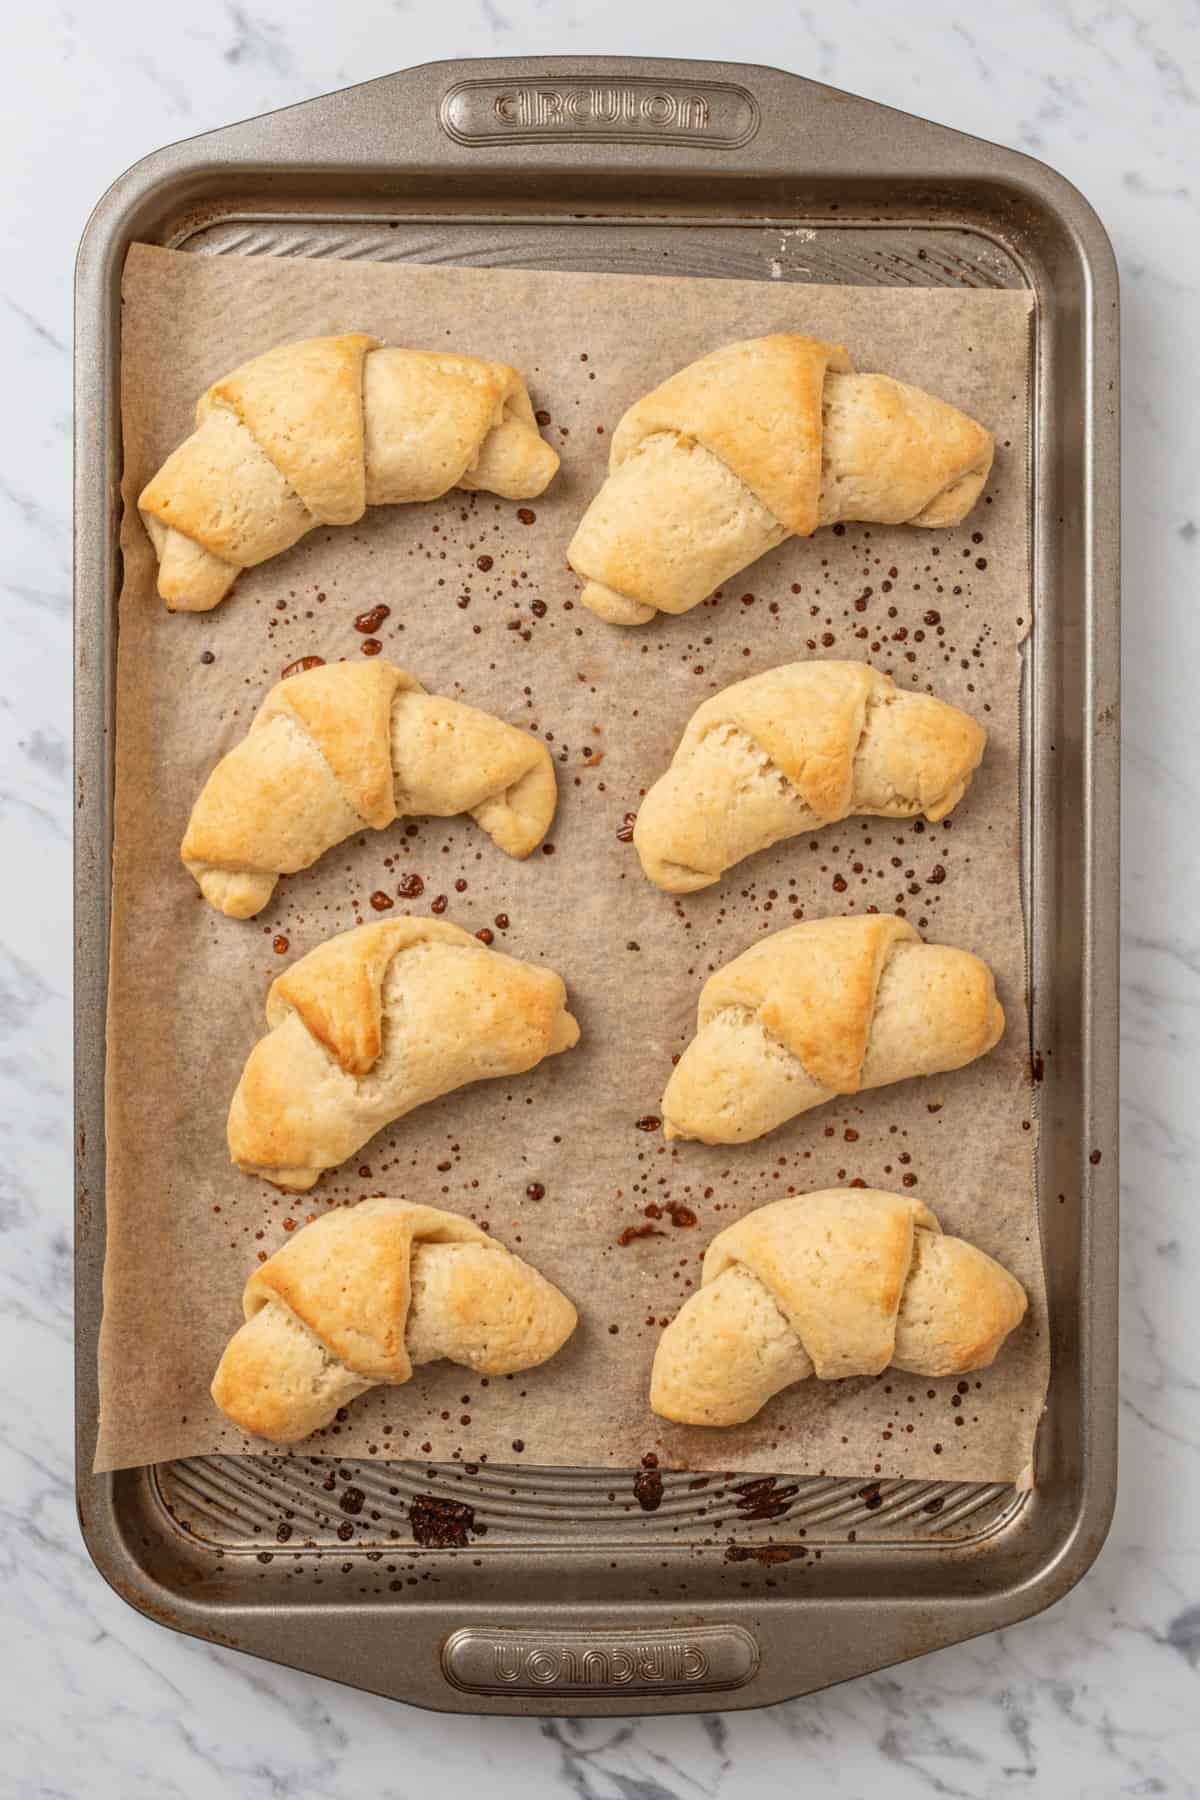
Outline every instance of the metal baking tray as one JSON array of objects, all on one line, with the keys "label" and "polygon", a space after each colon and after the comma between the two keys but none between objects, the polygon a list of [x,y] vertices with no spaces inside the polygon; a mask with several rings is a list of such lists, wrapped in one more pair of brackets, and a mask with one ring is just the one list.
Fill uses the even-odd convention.
[{"label": "metal baking tray", "polygon": [[[1114,1504],[1116,1420],[1118,770],[1118,291],[1113,253],[1098,219],[1065,179],[1031,159],[774,69],[689,62],[574,58],[429,64],[168,148],[135,165],[101,200],[83,237],[77,272],[77,991],[78,1501],[85,1541],[105,1579],[137,1609],[182,1631],[398,1698],[445,1710],[588,1715],[746,1707],[791,1697],[1030,1616],[1065,1594],[1098,1554]],[[1052,1377],[1032,1491],[897,1481],[665,1476],[658,1509],[643,1510],[630,1472],[437,1468],[300,1458],[204,1459],[92,1477],[105,1200],[103,1096],[118,546],[120,273],[133,239],[196,253],[351,257],[814,282],[1025,287],[1035,296],[1030,490],[1035,629],[1025,651],[1024,858],[1034,1068],[1041,1071],[1039,1193],[1050,1306]]]}]

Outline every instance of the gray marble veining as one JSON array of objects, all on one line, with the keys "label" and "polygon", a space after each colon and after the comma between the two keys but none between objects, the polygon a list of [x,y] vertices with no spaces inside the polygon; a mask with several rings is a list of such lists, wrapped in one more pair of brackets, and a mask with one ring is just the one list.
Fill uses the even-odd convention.
[{"label": "gray marble veining", "polygon": [[[168,1800],[234,1793],[242,1800],[330,1800],[471,1790],[598,1800],[695,1800],[805,1791],[837,1796],[1184,1795],[1200,1792],[1200,1359],[1194,1298],[1200,1274],[1200,934],[1198,845],[1200,464],[1200,233],[1196,207],[1200,18],[1190,0],[1075,0],[967,10],[949,1],[846,0],[840,7],[578,0],[374,0],[65,5],[49,0],[9,27],[3,136],[10,235],[0,280],[6,397],[0,485],[6,668],[0,687],[0,1235],[0,1566],[6,1626],[1,1791],[16,1795]],[[70,425],[71,257],[88,210],[107,181],[157,144],[431,57],[569,51],[706,56],[773,62],[1030,151],[1065,171],[1095,203],[1116,243],[1125,287],[1125,826],[1122,1487],[1113,1535],[1088,1581],[1046,1617],[884,1674],[759,1714],[635,1722],[443,1721],[170,1635],[127,1610],[90,1569],[74,1520],[70,1464]]]}]

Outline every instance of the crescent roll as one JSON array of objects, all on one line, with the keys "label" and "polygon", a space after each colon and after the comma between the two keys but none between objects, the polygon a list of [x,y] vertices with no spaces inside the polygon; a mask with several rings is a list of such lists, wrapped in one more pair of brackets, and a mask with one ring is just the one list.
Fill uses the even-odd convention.
[{"label": "crescent roll", "polygon": [[810,536],[818,527],[845,520],[940,527],[958,524],[972,508],[990,473],[994,446],[989,431],[945,401],[883,374],[856,374],[844,347],[786,332],[730,344],[688,365],[630,407],[612,433],[608,477],[586,512],[568,549],[568,562],[584,583],[583,604],[610,622],[631,625],[691,609],[739,571],[791,535]]},{"label": "crescent roll", "polygon": [[325,1172],[359,1150],[376,1132],[414,1109],[471,1082],[523,1073],[578,1042],[579,1026],[566,1007],[566,990],[559,975],[488,948],[471,934],[443,920],[402,917],[356,928],[331,938],[294,963],[271,985],[266,1008],[268,1031],[251,1052],[233,1097],[227,1123],[231,1158],[243,1170],[291,1190],[308,1189]]},{"label": "crescent roll", "polygon": [[813,1376],[823,1381],[880,1373],[889,1366],[927,1377],[958,1375],[989,1366],[1025,1314],[1028,1299],[1019,1282],[990,1256],[962,1239],[942,1235],[937,1217],[915,1196],[868,1189],[838,1189],[788,1197],[761,1207],[716,1235],[705,1254],[701,1287],[685,1303],[659,1340],[651,1376],[650,1405],[662,1417],[689,1425],[726,1426],[749,1421],[776,1392]]},{"label": "crescent roll", "polygon": [[980,958],[955,947],[925,944],[908,921],[886,913],[803,922],[763,938],[710,977],[700,993],[697,1033],[673,1070],[662,1100],[665,1136],[712,1143],[747,1143],[835,1097],[961,1067],[989,1052],[1001,1038],[1005,1022],[990,969]]},{"label": "crescent roll", "polygon": [[378,1198],[327,1213],[305,1227],[250,1275],[243,1292],[244,1323],[231,1338],[217,1369],[210,1391],[219,1408],[244,1431],[283,1444],[298,1442],[332,1421],[340,1409],[379,1382],[399,1386],[410,1379],[414,1366],[445,1357],[483,1375],[502,1375],[535,1367],[553,1356],[575,1329],[577,1313],[569,1300],[543,1276],[470,1221],[449,1212],[392,1198]]},{"label": "crescent roll", "polygon": [[812,661],[788,664],[734,684],[703,703],[692,716],[668,770],[650,789],[639,810],[633,837],[646,876],[662,889],[683,894],[711,885],[731,866],[779,841],[862,813],[903,818],[923,813],[933,822],[946,816],[965,794],[986,745],[986,733],[967,713],[930,695],[900,690],[890,677],[856,661]]},{"label": "crescent roll", "polygon": [[378,658],[369,662],[332,664],[296,674],[272,687],[244,739],[215,766],[193,808],[181,849],[182,859],[212,905],[229,916],[247,919],[267,905],[279,877],[308,867],[330,848],[366,828],[384,829],[400,816],[470,813],[503,851],[525,858],[544,837],[555,811],[556,785],[552,756],[543,744],[521,729],[452,699],[429,694],[409,673]]},{"label": "crescent roll", "polygon": [[370,505],[430,501],[453,488],[484,489],[511,499],[540,495],[558,470],[559,457],[540,435],[524,380],[514,368],[458,354],[383,346],[362,332],[280,344],[242,365],[209,388],[196,405],[196,427],[144,488],[137,504],[159,561],[158,592],[170,610],[208,610],[224,599],[242,570],[281,554],[318,525],[352,525]]}]

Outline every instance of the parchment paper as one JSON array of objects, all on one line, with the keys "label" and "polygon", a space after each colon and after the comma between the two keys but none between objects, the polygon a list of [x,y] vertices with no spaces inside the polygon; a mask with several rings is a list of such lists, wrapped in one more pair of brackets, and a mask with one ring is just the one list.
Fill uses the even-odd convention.
[{"label": "parchment paper", "polygon": [[[329,1205],[383,1191],[459,1210],[481,1221],[575,1298],[582,1322],[567,1348],[546,1368],[489,1384],[445,1362],[366,1397],[301,1453],[628,1467],[649,1451],[676,1468],[1006,1480],[1026,1472],[1047,1376],[1045,1310],[1032,1172],[1035,1139],[1019,892],[1017,654],[1030,614],[1025,508],[1028,298],[1011,292],[890,290],[185,255],[135,246],[125,269],[123,348],[124,481],[108,1080],[107,1252],[97,1469],[253,1446],[222,1420],[207,1392],[253,1262]],[[929,386],[991,425],[999,450],[986,498],[958,531],[852,527],[785,544],[691,614],[625,631],[583,610],[563,557],[574,523],[603,476],[609,431],[629,402],[674,369],[724,340],[795,328],[847,343],[857,363]],[[154,595],[155,560],[133,506],[140,488],[190,426],[195,399],[212,380],[280,339],[358,328],[395,343],[459,348],[520,367],[564,465],[547,496],[519,505],[456,493],[433,505],[373,509],[357,527],[316,531],[292,551],[243,576],[231,598],[209,614],[170,616]],[[704,1246],[716,1231],[761,1201],[854,1180],[920,1193],[943,1222],[999,1257],[1029,1288],[1031,1313],[992,1369],[961,1384],[902,1376],[793,1386],[746,1426],[716,1433],[668,1426],[648,1411],[647,1379],[660,1328],[697,1282]],[[448,917],[564,974],[583,1043],[522,1078],[479,1084],[409,1116],[305,1196],[287,1197],[231,1168],[224,1139],[227,1106],[276,973],[330,934],[377,916],[427,912],[444,893]],[[556,754],[561,798],[546,853],[511,862],[469,820],[423,821],[356,838],[282,885],[256,921],[225,920],[205,904],[177,856],[188,812],[211,765],[241,737],[267,688],[297,657],[358,658],[365,648],[354,617],[381,603],[383,652],[425,682],[541,733]],[[924,934],[978,951],[993,964],[1010,1023],[1001,1048],[972,1069],[831,1104],[743,1148],[669,1147],[655,1128],[667,1073],[691,1034],[702,978],[769,929],[867,905],[905,911]],[[704,894],[677,902],[649,885],[621,831],[699,702],[737,678],[807,655],[860,658],[968,708],[989,727],[989,753],[968,798],[945,827],[861,819],[762,853]],[[396,897],[409,875],[424,882],[417,900]],[[657,1232],[620,1245],[628,1226]]]}]

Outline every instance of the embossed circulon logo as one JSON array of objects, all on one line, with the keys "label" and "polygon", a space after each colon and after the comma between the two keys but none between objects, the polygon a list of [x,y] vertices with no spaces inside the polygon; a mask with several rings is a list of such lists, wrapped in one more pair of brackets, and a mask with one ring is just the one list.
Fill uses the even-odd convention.
[{"label": "embossed circulon logo", "polygon": [[757,131],[760,117],[757,103],[747,90],[734,84],[662,81],[636,77],[608,81],[562,76],[540,81],[524,79],[475,79],[458,82],[443,95],[438,118],[446,133],[461,144],[478,145],[563,139],[576,142],[612,140],[702,144],[706,147],[734,148],[747,143]]},{"label": "embossed circulon logo", "polygon": [[674,1693],[728,1689],[743,1685],[756,1671],[759,1659],[757,1643],[743,1627],[732,1626],[697,1626],[685,1631],[609,1632],[567,1631],[551,1635],[470,1628],[455,1632],[443,1646],[442,1661],[447,1679],[455,1686],[477,1692],[527,1694],[551,1691],[557,1694]]}]

